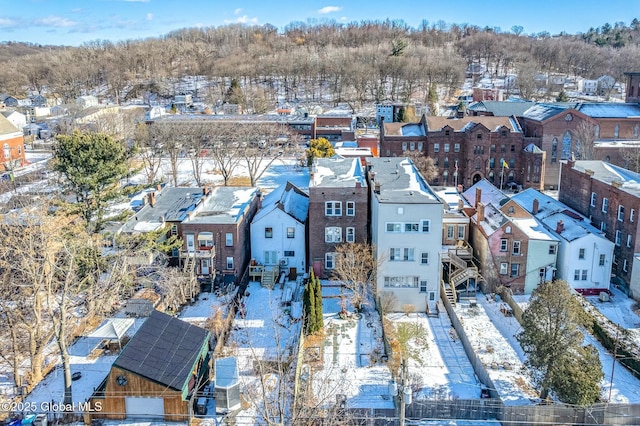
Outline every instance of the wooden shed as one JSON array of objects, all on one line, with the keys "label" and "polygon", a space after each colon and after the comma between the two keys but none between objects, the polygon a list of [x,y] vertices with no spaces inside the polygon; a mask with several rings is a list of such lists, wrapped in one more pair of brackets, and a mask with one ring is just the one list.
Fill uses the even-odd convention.
[{"label": "wooden shed", "polygon": [[95,412],[86,417],[117,419],[140,419],[164,421],[188,421],[193,415],[198,392],[206,386],[209,380],[210,362],[210,333],[201,328],[154,310],[123,350],[114,363],[108,376],[91,398],[92,407],[99,401],[102,405],[102,412]]}]

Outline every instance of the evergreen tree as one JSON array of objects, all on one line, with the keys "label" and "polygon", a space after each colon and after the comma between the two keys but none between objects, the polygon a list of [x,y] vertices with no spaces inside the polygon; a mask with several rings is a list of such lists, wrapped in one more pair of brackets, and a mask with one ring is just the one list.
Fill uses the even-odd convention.
[{"label": "evergreen tree", "polygon": [[314,279],[315,283],[314,293],[315,297],[315,315],[316,331],[320,331],[324,329],[323,313],[322,300],[322,290],[320,280],[317,278]]},{"label": "evergreen tree", "polygon": [[545,400],[552,389],[566,402],[586,405],[596,402],[600,393],[599,382],[602,377],[602,367],[598,357],[590,348],[582,348],[584,338],[578,327],[587,325],[588,318],[565,281],[558,280],[551,282],[547,282],[537,287],[532,294],[529,306],[523,314],[522,323],[523,331],[518,334],[517,338],[528,358],[527,363],[532,370],[534,381],[540,389],[540,397]]},{"label": "evergreen tree", "polygon": [[564,90],[561,90],[558,95],[556,99],[557,102],[568,102],[569,100],[569,98],[567,94]]},{"label": "evergreen tree", "polygon": [[305,334],[308,335],[314,334],[317,330],[316,329],[317,325],[316,318],[316,310],[315,283],[314,285],[315,278],[312,271],[310,275],[310,279],[305,287],[304,296],[304,301],[305,321],[304,319]]},{"label": "evergreen tree", "polygon": [[335,155],[335,151],[333,147],[329,141],[325,138],[320,138],[316,139],[309,140],[309,147],[306,151],[307,161],[307,165],[310,166],[312,165],[315,158],[329,158]]}]

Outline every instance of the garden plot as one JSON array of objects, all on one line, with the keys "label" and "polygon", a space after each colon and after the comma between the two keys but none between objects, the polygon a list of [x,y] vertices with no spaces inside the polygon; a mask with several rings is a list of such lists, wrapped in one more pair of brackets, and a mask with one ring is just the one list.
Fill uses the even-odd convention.
[{"label": "garden plot", "polygon": [[408,342],[409,350],[412,355],[408,361],[408,373],[417,400],[479,399],[482,385],[477,379],[461,343],[452,327],[445,311],[438,318],[430,318],[423,314],[412,314],[408,316],[400,313],[387,314],[386,318],[390,320],[396,328],[402,323],[406,323],[418,325],[418,329],[425,331]]},{"label": "garden plot", "polygon": [[[488,302],[482,298],[478,298],[479,303],[472,307],[468,304],[457,305],[454,309],[477,356],[483,364],[495,386],[496,390],[503,402],[507,405],[523,405],[528,404],[537,399],[537,394],[531,385],[529,376],[524,365],[524,359],[520,357],[514,348],[513,333],[504,335],[499,330],[486,312],[485,303],[492,304],[499,310],[499,304],[494,302]],[[502,316],[496,323],[500,323],[504,321],[515,321],[515,318]]]}]

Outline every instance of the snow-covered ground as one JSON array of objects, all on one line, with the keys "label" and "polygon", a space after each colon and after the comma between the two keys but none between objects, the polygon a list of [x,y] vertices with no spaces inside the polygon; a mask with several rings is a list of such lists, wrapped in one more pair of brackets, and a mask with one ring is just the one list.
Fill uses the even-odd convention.
[{"label": "snow-covered ground", "polygon": [[[422,390],[416,395],[416,399],[475,399],[480,398],[481,384],[476,378],[473,368],[467,357],[461,342],[456,336],[446,312],[442,312],[438,318],[430,318],[422,313],[415,313],[408,316],[401,313],[388,314],[386,317],[396,325],[403,322],[412,322],[421,325],[426,331],[426,337],[418,359],[410,358],[408,362],[408,375],[421,375],[423,386]],[[409,343],[413,350],[418,349],[416,342],[412,339]]]},{"label": "snow-covered ground", "polygon": [[600,301],[599,296],[590,296],[586,298],[593,306],[611,321],[629,331],[629,338],[634,339],[637,345],[640,345],[640,318],[637,313],[632,308],[636,305],[636,301],[626,296],[623,292],[613,286],[611,289],[612,295],[609,301],[605,302]]}]

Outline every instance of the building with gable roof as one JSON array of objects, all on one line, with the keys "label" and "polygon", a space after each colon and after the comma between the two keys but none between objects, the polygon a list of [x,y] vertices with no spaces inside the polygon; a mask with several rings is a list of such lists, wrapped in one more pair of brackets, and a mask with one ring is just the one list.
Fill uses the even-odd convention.
[{"label": "building with gable roof", "polygon": [[4,168],[6,170],[10,171],[23,164],[25,160],[24,143],[24,138],[22,130],[17,128],[12,122],[7,119],[4,115],[0,114],[0,144],[3,148],[0,152],[0,163]]},{"label": "building with gable roof", "polygon": [[565,280],[574,289],[585,294],[597,294],[602,291],[609,291],[611,271],[613,260],[613,243],[605,238],[603,234],[589,223],[588,219],[561,202],[537,191],[530,189],[514,195],[511,199],[531,214],[555,237],[559,240],[556,266],[557,270],[556,277]]},{"label": "building with gable roof", "polygon": [[309,196],[289,181],[264,197],[262,201],[262,205],[251,222],[251,250],[252,258],[260,265],[276,268],[291,274],[304,273],[309,265],[306,259],[306,228],[309,205]]},{"label": "building with gable roof", "polygon": [[113,364],[107,377],[90,399],[91,406],[96,407],[99,401],[102,405],[102,410],[96,410],[88,414],[92,418],[127,419],[150,419],[158,421],[173,421],[188,422],[193,415],[195,404],[200,393],[209,380],[211,350],[210,345],[210,333],[199,327],[154,310],[121,352]]},{"label": "building with gable roof", "polygon": [[640,282],[637,278],[640,271],[637,258],[640,252],[640,231],[638,215],[640,211],[640,174],[603,161],[575,161],[562,165],[562,183],[560,187],[559,200],[589,218],[592,225],[600,230],[613,244],[612,283],[619,286],[633,298],[640,299]]},{"label": "building with gable roof", "polygon": [[371,241],[373,245],[375,257],[378,261],[376,293],[389,292],[393,293],[397,300],[394,310],[401,311],[404,305],[412,305],[420,312],[436,312],[436,307],[440,294],[441,268],[439,255],[442,244],[442,236],[444,207],[442,201],[418,172],[411,160],[404,158],[367,158],[367,166],[371,199]]},{"label": "building with gable roof", "polygon": [[514,294],[529,294],[543,281],[552,279],[556,265],[559,240],[531,214],[486,180],[482,180],[462,194],[474,208],[471,218],[472,230],[472,245],[480,264],[482,275],[490,285],[510,287]]},{"label": "building with gable roof", "polygon": [[309,258],[310,265],[314,270],[316,276],[322,278],[329,278],[335,265],[335,248],[338,244],[352,242],[364,243],[369,241],[369,206],[366,175],[361,162],[359,158],[345,158],[336,155],[330,158],[315,158],[311,170],[309,188],[309,221],[310,225],[308,234]]}]

